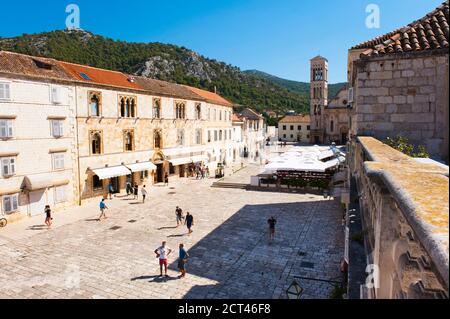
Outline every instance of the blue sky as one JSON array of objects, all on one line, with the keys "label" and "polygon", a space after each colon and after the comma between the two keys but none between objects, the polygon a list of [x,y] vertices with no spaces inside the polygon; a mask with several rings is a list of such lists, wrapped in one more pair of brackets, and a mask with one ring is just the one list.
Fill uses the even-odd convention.
[{"label": "blue sky", "polygon": [[[328,58],[330,71],[330,83],[346,81],[347,51],[349,47],[409,23],[421,17],[441,4],[443,0],[281,0],[230,0],[226,1],[212,0],[184,0],[94,1],[76,0],[60,1],[10,1],[3,3],[0,13],[0,36],[7,37],[65,28],[65,6],[73,2],[81,8],[81,28],[110,38],[138,42],[159,42],[177,44],[194,50],[205,56],[237,66],[244,70],[249,69],[257,69],[292,80],[309,81],[309,59],[319,54]],[[373,3],[380,7],[380,29],[368,29],[365,25],[367,14],[365,10],[367,5]]]}]

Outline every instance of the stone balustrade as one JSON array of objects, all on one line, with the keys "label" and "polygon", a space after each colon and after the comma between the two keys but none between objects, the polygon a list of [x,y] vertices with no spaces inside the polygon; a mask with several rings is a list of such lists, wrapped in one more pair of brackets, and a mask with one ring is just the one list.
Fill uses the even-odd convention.
[{"label": "stone balustrade", "polygon": [[367,263],[377,265],[379,270],[377,286],[371,288],[366,285],[362,295],[371,298],[448,298],[449,264],[449,188],[448,169],[432,164],[423,164],[371,137],[358,137],[351,142],[349,159],[351,172],[356,181],[362,220],[362,232],[367,259]]}]

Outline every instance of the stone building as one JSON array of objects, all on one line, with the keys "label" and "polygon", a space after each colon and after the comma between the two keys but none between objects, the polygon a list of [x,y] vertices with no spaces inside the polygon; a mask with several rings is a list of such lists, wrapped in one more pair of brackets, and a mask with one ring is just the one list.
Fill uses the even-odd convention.
[{"label": "stone building", "polygon": [[278,139],[281,139],[283,141],[293,142],[310,143],[310,131],[311,119],[309,115],[291,115],[285,117],[279,121],[278,135]]},{"label": "stone building", "polygon": [[338,145],[344,145],[348,142],[349,122],[348,99],[348,89],[345,84],[339,91],[334,98],[333,97],[325,107],[323,119],[324,123],[325,143],[335,143]]},{"label": "stone building", "polygon": [[11,220],[17,219],[24,215],[31,216],[44,213],[45,204],[50,204],[53,210],[58,210],[77,202],[77,191],[76,174],[77,168],[75,116],[76,109],[75,92],[71,77],[65,70],[52,59],[37,58],[1,51],[0,56],[0,202],[0,215],[9,215]]},{"label": "stone building", "polygon": [[252,109],[246,108],[240,113],[240,117],[244,120],[243,130],[244,142],[244,157],[247,161],[256,162],[262,162],[265,155],[264,151],[265,145],[265,120],[263,116]]},{"label": "stone building", "polygon": [[395,31],[359,45],[350,49],[348,72],[350,96],[350,138],[348,156],[348,179],[346,183],[350,191],[346,221],[347,228],[349,291],[349,298],[449,298],[449,252],[448,248],[449,222],[449,170],[447,166],[433,160],[412,158],[384,144],[382,140],[389,136],[402,135],[417,144],[425,144],[430,152],[437,157],[448,159],[448,24],[449,8],[447,2],[423,18]]},{"label": "stone building", "polygon": [[414,144],[424,144],[429,153],[448,162],[448,121],[449,97],[448,93],[449,59],[449,26],[448,22],[449,12],[448,1],[424,17],[406,26],[351,48],[349,52],[349,82],[354,96],[351,113],[351,135],[369,135],[381,139],[400,135],[406,137]]},{"label": "stone building", "polygon": [[164,181],[164,174],[169,174],[170,179],[187,177],[195,165],[208,166],[212,174],[218,165],[233,165],[232,121],[232,105],[217,94],[189,87],[76,64],[6,52],[0,52],[0,144],[0,154],[3,172],[0,177],[0,197],[2,204],[1,213],[6,215],[9,220],[43,212],[44,205],[49,204],[54,210],[89,199],[105,196],[111,184],[114,192],[124,192],[126,183],[150,186],[155,183]]},{"label": "stone building", "polygon": [[324,114],[324,109],[327,104],[328,98],[328,61],[325,57],[317,56],[311,60],[310,63],[310,113],[311,123],[310,142],[313,144],[321,144],[325,143]]},{"label": "stone building", "polygon": [[348,139],[349,124],[348,121],[348,93],[347,86],[344,86],[330,102],[328,99],[328,62],[326,58],[318,56],[311,60],[310,70],[311,76],[310,107],[311,125],[310,142],[314,144],[330,144],[333,142],[341,145],[345,145]]}]

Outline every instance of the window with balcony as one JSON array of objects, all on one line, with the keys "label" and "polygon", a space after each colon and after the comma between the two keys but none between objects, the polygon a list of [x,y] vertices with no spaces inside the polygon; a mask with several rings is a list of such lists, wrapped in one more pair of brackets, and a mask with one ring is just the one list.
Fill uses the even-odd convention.
[{"label": "window with balcony", "polygon": [[13,156],[9,157],[4,157],[0,158],[1,166],[1,171],[2,175],[6,177],[14,175],[16,171],[16,157],[11,157]]},{"label": "window with balcony", "polygon": [[161,99],[153,99],[153,118],[156,119],[160,119],[161,117]]}]

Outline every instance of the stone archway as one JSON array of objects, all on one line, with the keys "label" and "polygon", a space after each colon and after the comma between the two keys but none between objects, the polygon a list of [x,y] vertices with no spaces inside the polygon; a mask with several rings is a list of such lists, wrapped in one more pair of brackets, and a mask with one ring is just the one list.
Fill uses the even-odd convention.
[{"label": "stone archway", "polygon": [[157,168],[154,174],[154,183],[160,183],[164,182],[164,174],[166,170],[166,156],[160,151],[156,152],[155,152],[153,156],[151,161],[155,164]]}]

